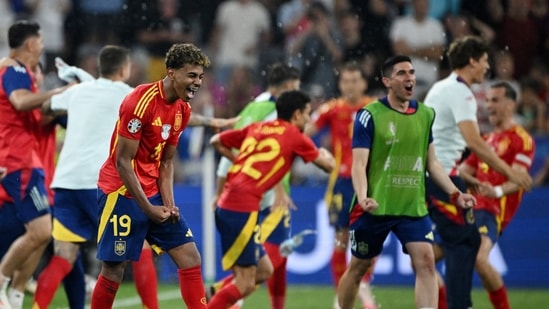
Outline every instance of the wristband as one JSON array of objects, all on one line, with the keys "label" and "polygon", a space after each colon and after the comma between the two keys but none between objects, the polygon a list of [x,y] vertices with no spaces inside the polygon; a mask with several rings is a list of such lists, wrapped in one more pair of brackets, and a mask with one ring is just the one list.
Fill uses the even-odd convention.
[{"label": "wristband", "polygon": [[458,197],[463,193],[457,188],[455,188],[454,192],[453,192],[449,195],[450,199],[450,203],[457,206],[457,201]]},{"label": "wristband", "polygon": [[501,186],[496,186],[493,188],[495,193],[495,197],[497,198],[501,198],[504,194],[502,186],[500,185]]}]

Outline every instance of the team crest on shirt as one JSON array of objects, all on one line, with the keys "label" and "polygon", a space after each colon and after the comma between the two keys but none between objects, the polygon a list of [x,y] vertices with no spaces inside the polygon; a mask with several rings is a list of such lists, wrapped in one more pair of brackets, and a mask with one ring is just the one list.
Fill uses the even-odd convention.
[{"label": "team crest on shirt", "polygon": [[141,121],[135,117],[128,122],[127,128],[130,133],[134,134],[138,132],[141,129],[142,125]]},{"label": "team crest on shirt", "polygon": [[357,247],[357,251],[362,255],[366,255],[369,251],[368,244],[364,242],[359,242]]},{"label": "team crest on shirt", "polygon": [[115,241],[114,244],[114,251],[116,255],[121,256],[125,254],[126,252],[126,241]]},{"label": "team crest on shirt", "polygon": [[174,130],[177,131],[181,129],[182,123],[182,118],[183,118],[181,113],[179,111],[175,116],[174,126]]},{"label": "team crest on shirt", "polygon": [[169,136],[171,128],[171,125],[169,124],[163,124],[162,127],[161,136],[163,140],[167,140]]}]

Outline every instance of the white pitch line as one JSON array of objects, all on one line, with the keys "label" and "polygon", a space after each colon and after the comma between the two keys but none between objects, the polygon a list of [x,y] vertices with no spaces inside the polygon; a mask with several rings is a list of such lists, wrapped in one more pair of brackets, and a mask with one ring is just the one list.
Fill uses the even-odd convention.
[{"label": "white pitch line", "polygon": [[[141,300],[139,296],[133,296],[135,297],[123,298],[115,301],[113,305],[113,308],[125,308],[141,304]],[[176,290],[172,290],[164,291],[159,293],[158,296],[159,301],[164,300],[170,300],[174,299],[181,298],[180,290],[178,289]],[[90,305],[86,305],[86,309],[90,309]],[[65,308],[61,308],[64,309],[71,309],[67,307]]]}]

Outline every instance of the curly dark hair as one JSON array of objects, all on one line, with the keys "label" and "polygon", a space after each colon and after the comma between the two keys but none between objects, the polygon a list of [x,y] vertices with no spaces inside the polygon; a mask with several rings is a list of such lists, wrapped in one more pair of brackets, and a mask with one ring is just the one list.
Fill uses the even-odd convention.
[{"label": "curly dark hair", "polygon": [[207,68],[210,64],[210,59],[197,47],[193,44],[187,43],[179,43],[171,46],[166,55],[165,62],[166,68],[178,69],[183,67],[186,64],[196,65],[200,65]]}]

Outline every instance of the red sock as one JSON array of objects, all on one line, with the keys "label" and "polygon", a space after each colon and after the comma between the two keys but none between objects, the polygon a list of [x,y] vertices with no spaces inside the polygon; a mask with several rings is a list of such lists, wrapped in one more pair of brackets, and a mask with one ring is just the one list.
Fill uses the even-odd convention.
[{"label": "red sock", "polygon": [[34,301],[33,308],[47,308],[51,302],[60,284],[66,275],[71,271],[72,267],[69,261],[61,257],[54,255],[46,267],[41,273],[38,279],[36,292],[34,296]]},{"label": "red sock", "polygon": [[338,250],[334,250],[333,253],[331,263],[332,273],[335,287],[337,287],[342,276],[345,271],[346,267],[346,252],[344,251]]},{"label": "red sock", "polygon": [[225,309],[232,305],[236,302],[243,297],[236,285],[232,284],[228,284],[212,297],[212,298],[208,304],[208,309]]},{"label": "red sock", "polygon": [[134,279],[137,291],[145,308],[152,309],[157,309],[159,308],[157,296],[158,290],[158,284],[155,267],[154,265],[152,249],[146,248],[142,250],[140,258],[138,262],[132,262],[133,272]]},{"label": "red sock", "polygon": [[269,243],[265,243],[264,247],[273,265],[274,271],[270,278],[268,279],[267,284],[270,297],[271,301],[271,309],[283,309],[284,307],[286,290],[287,283],[286,274],[286,265],[287,259],[280,255],[279,246],[274,244]]},{"label": "red sock", "polygon": [[446,293],[446,289],[444,285],[440,286],[439,285],[438,296],[438,309],[447,309]]},{"label": "red sock", "polygon": [[502,287],[495,291],[490,291],[488,292],[490,300],[494,308],[495,309],[510,309],[510,307],[509,303],[505,286],[503,285]]},{"label": "red sock", "polygon": [[99,275],[98,279],[92,294],[91,303],[91,309],[108,309],[112,307],[116,293],[119,287],[120,283],[112,281],[101,275]]},{"label": "red sock", "polygon": [[180,291],[183,299],[188,309],[204,309],[208,308],[205,295],[204,286],[202,278],[200,266],[190,267],[192,268],[182,269],[178,269],[178,274],[180,287]]}]

